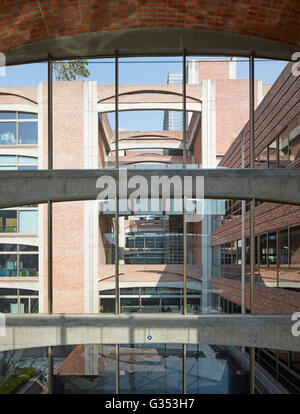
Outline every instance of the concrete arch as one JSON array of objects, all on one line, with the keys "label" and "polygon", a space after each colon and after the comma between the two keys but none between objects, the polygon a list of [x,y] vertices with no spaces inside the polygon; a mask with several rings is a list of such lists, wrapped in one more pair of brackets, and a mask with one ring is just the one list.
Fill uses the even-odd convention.
[{"label": "concrete arch", "polygon": [[30,102],[36,105],[38,105],[38,102],[35,101],[23,95],[18,94],[14,93],[2,92],[0,90],[0,96],[14,96]]},{"label": "concrete arch", "polygon": [[8,314],[4,316],[6,328],[4,336],[0,336],[0,351],[39,347],[84,344],[139,344],[150,343],[147,339],[150,329],[153,343],[162,343],[169,344],[173,343],[244,346],[251,347],[258,347],[296,351],[300,350],[299,338],[292,334],[293,321],[289,315],[268,316],[262,315],[175,315],[140,314],[142,315],[124,314],[118,316],[107,314],[91,314],[79,315],[61,314],[45,315],[41,314],[33,315],[14,315]]},{"label": "concrete arch", "polygon": [[[183,281],[161,282],[148,281],[144,282],[122,282],[124,281],[120,282],[120,289],[126,288],[141,287],[165,287],[167,288],[171,286],[173,288],[182,289],[184,284],[183,285]],[[102,291],[113,289],[115,288],[115,282],[111,282],[99,281],[98,284],[99,288],[99,292]],[[189,281],[187,281],[187,288],[190,289],[199,289],[201,286],[202,281],[201,280],[197,282]]]},{"label": "concrete arch", "polygon": [[[120,93],[119,92],[118,97],[135,95],[148,94],[156,94],[167,95],[171,95],[179,97],[184,97],[182,93],[172,91],[156,89],[145,89],[143,90],[136,90]],[[117,95],[112,95],[99,100],[98,100],[97,104],[101,103],[105,103],[104,102],[110,99],[115,99]],[[191,96],[187,94],[185,98],[190,99],[196,102],[201,104],[203,102],[199,99]]]}]

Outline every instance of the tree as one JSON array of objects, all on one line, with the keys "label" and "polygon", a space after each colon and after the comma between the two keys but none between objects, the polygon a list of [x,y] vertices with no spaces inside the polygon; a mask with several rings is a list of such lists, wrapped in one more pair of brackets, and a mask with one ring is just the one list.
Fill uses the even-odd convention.
[{"label": "tree", "polygon": [[66,62],[60,61],[53,63],[53,67],[57,81],[67,81],[76,80],[82,78],[87,78],[91,75],[87,67],[88,63],[87,59],[77,59],[71,60]]}]

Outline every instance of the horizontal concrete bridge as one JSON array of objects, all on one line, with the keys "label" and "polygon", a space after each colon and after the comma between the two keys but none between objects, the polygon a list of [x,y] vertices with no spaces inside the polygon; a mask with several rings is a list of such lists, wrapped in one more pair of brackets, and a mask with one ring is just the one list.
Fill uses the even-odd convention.
[{"label": "horizontal concrete bridge", "polygon": [[[185,186],[184,177],[192,177],[191,197],[197,197],[197,181],[195,177],[203,177],[204,187],[204,197],[210,199],[241,199],[248,200],[254,198],[261,201],[293,204],[300,205],[300,169],[295,169],[172,169],[143,169],[127,169],[127,180],[136,177],[144,177],[143,189],[147,188],[145,197],[151,197],[151,182],[156,178],[166,177],[174,180],[177,176],[181,181],[184,188]],[[95,200],[102,189],[97,184],[99,178],[108,179],[110,188],[112,183],[116,183],[117,189],[119,180],[119,169],[81,170],[60,170],[12,171],[0,171],[0,208],[19,206],[28,204],[43,203],[48,201],[57,202],[81,200]],[[180,186],[174,189],[171,184],[170,189],[170,197],[182,198],[182,193]],[[128,188],[126,198],[138,188],[134,184],[133,188]],[[120,185],[121,192],[124,188],[124,184]],[[124,198],[121,193],[119,198]],[[160,187],[160,195],[163,195]]]},{"label": "horizontal concrete bridge", "polygon": [[[161,343],[224,345],[259,347],[296,351],[300,351],[300,337],[293,336],[292,327],[295,322],[291,320],[291,316],[241,315],[172,315],[142,314],[138,315],[124,314],[119,316],[106,314],[80,315],[68,315],[64,314],[48,315],[15,315],[9,314],[5,316],[6,328],[5,336],[0,336],[0,351],[36,347],[84,344],[130,344]],[[151,336],[151,341],[146,337]]]}]

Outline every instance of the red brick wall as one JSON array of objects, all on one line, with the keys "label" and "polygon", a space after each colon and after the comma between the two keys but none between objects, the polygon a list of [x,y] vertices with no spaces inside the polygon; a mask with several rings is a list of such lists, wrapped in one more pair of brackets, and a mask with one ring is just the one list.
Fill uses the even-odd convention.
[{"label": "red brick wall", "polygon": [[[261,314],[292,314],[292,313],[300,310],[300,296],[298,293],[281,289],[276,289],[264,286],[256,286],[256,298],[255,303],[256,309],[256,313]],[[241,283],[242,282],[223,278],[212,277],[212,285],[213,289],[217,289],[220,296],[228,300],[241,305]],[[250,309],[250,284],[245,282],[245,305],[247,309]]]},{"label": "red brick wall", "polygon": [[[54,203],[53,208],[53,313],[83,313],[84,309],[84,248],[83,244],[84,232],[84,206],[82,202]],[[53,116],[53,156],[55,169],[76,169],[84,167],[83,160],[83,82],[54,82],[53,93],[53,107],[55,108]],[[44,82],[44,120],[43,129],[44,143],[44,168],[47,168],[47,84]],[[44,269],[47,274],[47,208],[44,208]],[[47,308],[47,276],[44,280],[45,300],[45,311]]]},{"label": "red brick wall", "polygon": [[[291,69],[292,63],[289,63],[278,78],[256,110],[255,113],[255,156],[276,138],[276,137],[300,111],[300,94],[299,79],[292,75]],[[241,139],[242,133],[240,133],[226,153],[220,164],[222,166],[233,168],[241,168]],[[249,122],[244,127],[245,153],[245,165],[250,162],[249,141]]]},{"label": "red brick wall", "polygon": [[207,0],[162,0],[154,2],[149,0],[140,1],[132,0],[125,1],[93,0],[63,1],[53,0],[38,2],[34,0],[23,0],[17,1],[12,0],[0,3],[0,37],[2,41],[1,50],[6,50],[19,47],[23,45],[64,36],[100,31],[114,31],[138,28],[190,28],[255,36],[290,43],[296,45],[299,41],[299,8],[294,0],[263,2],[246,0],[234,1],[225,0],[213,3]]}]

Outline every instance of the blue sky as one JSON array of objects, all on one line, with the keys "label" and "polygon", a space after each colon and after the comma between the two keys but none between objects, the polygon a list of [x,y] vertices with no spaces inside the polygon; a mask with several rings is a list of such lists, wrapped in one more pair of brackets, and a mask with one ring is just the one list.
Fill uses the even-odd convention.
[{"label": "blue sky", "polygon": [[[150,58],[133,58],[119,59],[119,82],[128,84],[167,83],[167,77],[169,72],[182,72],[182,59],[174,57],[158,58],[148,57]],[[6,76],[0,78],[0,86],[19,86],[36,85],[38,82],[47,80],[47,63],[37,63],[39,64],[22,65],[6,68]],[[120,127],[129,130],[149,130],[162,129],[163,115],[162,111],[156,111],[148,112],[130,113],[126,113],[120,114]],[[89,80],[94,80],[101,84],[114,84],[115,74],[115,65],[112,59],[94,60],[90,60],[88,66],[90,73]],[[255,65],[255,78],[263,80],[264,83],[273,83],[277,78],[285,66],[287,62],[277,61],[264,61],[256,60]],[[237,78],[246,80],[249,76],[248,67],[249,65],[247,60],[242,58],[238,58],[237,65]],[[228,58],[212,58],[204,57],[202,58],[195,57],[186,59],[208,60],[215,59],[222,60]],[[112,121],[114,117],[109,117]]]}]

